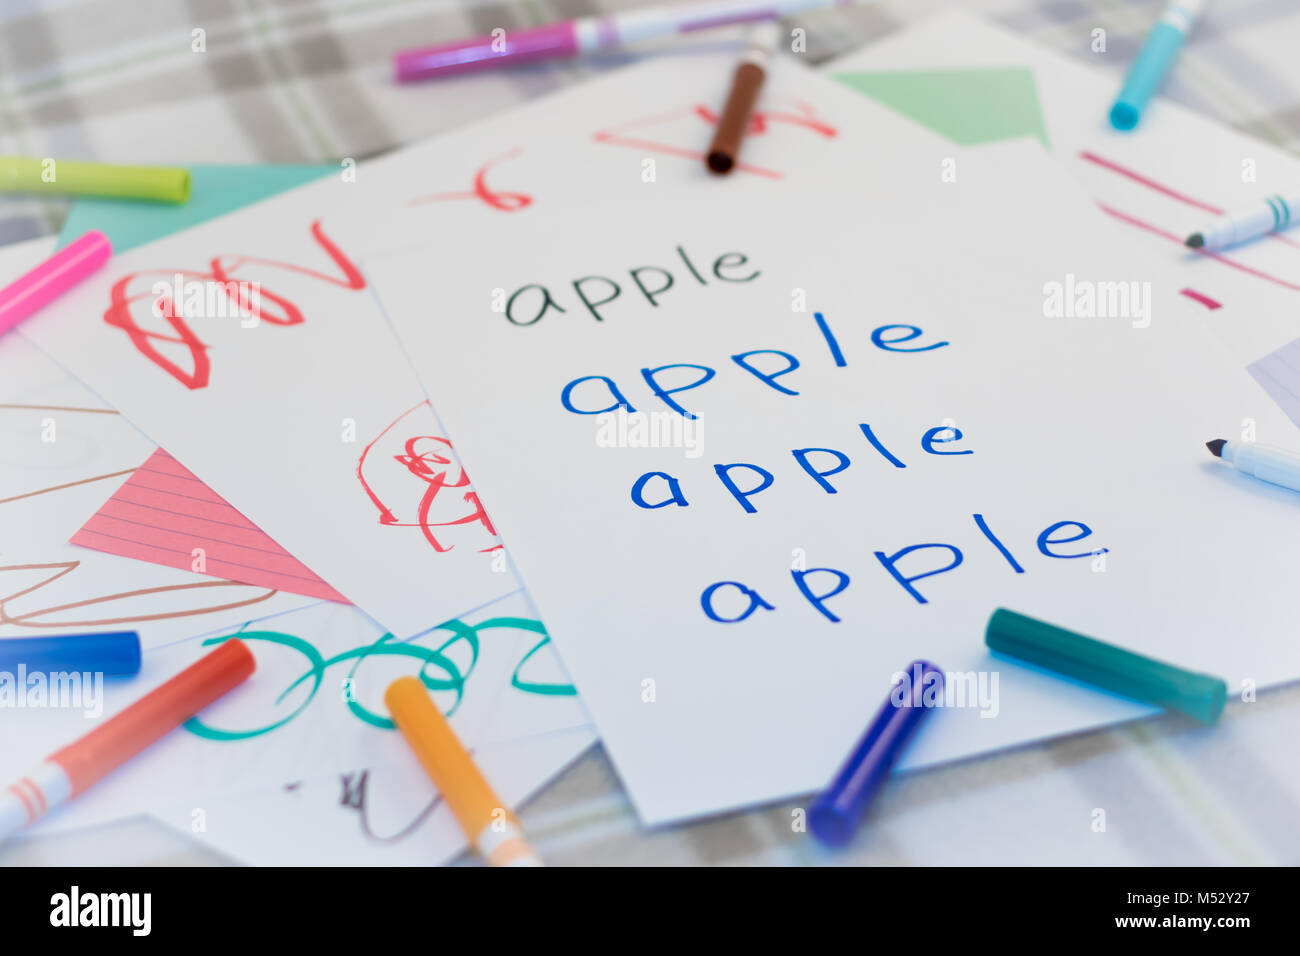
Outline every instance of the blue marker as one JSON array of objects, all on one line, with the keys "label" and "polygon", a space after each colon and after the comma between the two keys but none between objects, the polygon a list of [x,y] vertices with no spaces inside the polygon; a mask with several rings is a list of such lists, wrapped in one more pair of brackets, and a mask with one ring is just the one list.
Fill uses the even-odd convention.
[{"label": "blue marker", "polygon": [[1148,102],[1159,87],[1178,54],[1195,21],[1205,7],[1207,0],[1171,0],[1162,16],[1150,33],[1136,60],[1131,67],[1110,114],[1110,122],[1117,130],[1131,130],[1136,126]]},{"label": "blue marker", "polygon": [[109,676],[125,676],[138,674],[141,666],[140,642],[136,632],[112,632],[77,635],[0,639],[0,672],[14,673],[21,666],[26,673],[41,672],[66,672],[99,673]]},{"label": "blue marker", "polygon": [[828,788],[815,799],[808,812],[808,824],[814,836],[827,846],[841,846],[849,842],[874,795],[887,778],[910,738],[931,706],[943,698],[943,673],[932,663],[922,660],[911,662],[873,719],[866,732],[845,762]]}]

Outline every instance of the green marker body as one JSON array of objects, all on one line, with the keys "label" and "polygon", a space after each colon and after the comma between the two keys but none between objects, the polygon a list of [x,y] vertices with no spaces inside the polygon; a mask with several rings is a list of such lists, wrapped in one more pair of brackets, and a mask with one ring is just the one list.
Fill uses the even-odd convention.
[{"label": "green marker body", "polygon": [[101,197],[162,202],[181,204],[188,201],[191,187],[189,170],[180,168],[112,165],[67,160],[14,157],[0,157],[0,191]]},{"label": "green marker body", "polygon": [[986,644],[991,649],[1138,700],[1182,713],[1206,723],[1216,722],[1226,701],[1226,685],[1223,680],[1185,670],[1005,609],[997,609],[990,618],[986,631]]}]

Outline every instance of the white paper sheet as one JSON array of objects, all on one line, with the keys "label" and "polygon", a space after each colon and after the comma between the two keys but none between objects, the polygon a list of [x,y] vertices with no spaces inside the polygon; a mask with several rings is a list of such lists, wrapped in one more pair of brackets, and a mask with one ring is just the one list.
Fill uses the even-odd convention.
[{"label": "white paper sheet", "polygon": [[[465,836],[412,754],[409,760],[376,769],[362,769],[300,781],[272,792],[215,795],[198,808],[182,805],[154,815],[165,823],[215,849],[250,864],[270,866],[430,866],[452,861],[468,847]],[[475,760],[502,800],[517,810],[538,788],[578,758],[596,740],[590,728],[580,728],[511,741],[485,744],[474,749]]]},{"label": "white paper sheet", "polygon": [[[478,229],[367,268],[515,559],[644,822],[660,824],[822,787],[909,660],[926,657],[954,674],[998,682],[999,693],[934,715],[919,733],[904,765],[923,765],[1143,715],[1145,707],[987,655],[982,632],[991,610],[1003,605],[1229,680],[1231,689],[1300,677],[1300,649],[1290,638],[1289,568],[1300,558],[1300,518],[1288,493],[1224,472],[1202,443],[1251,416],[1262,440],[1295,441],[1294,429],[1240,369],[1221,359],[1192,302],[1173,293],[1159,263],[1116,253],[1110,232],[1041,151],[1028,147],[966,152],[867,115],[903,171],[887,179],[824,166],[791,203],[733,179],[699,215],[685,207],[603,198],[566,210],[530,236]],[[686,428],[673,403],[699,416],[699,433],[670,432],[678,447],[636,447],[635,428],[565,409],[562,395],[587,412],[614,404],[608,384],[590,377],[607,376],[635,409]],[[492,309],[491,291],[532,287],[515,301],[542,304],[542,285],[562,308],[523,325]],[[598,320],[576,295],[588,276],[612,277],[623,289]],[[629,270],[653,265],[674,273],[674,287],[652,304]],[[747,499],[726,489],[718,468],[748,491],[763,474],[738,462],[767,470],[773,484]],[[711,587],[717,618],[738,618],[749,604],[739,582],[769,605],[732,624],[705,615]],[[1118,282],[1133,293],[1129,304],[1098,305]],[[426,274],[437,276],[438,301],[426,298]],[[457,256],[453,247],[492,249],[491,255]]]},{"label": "white paper sheet", "polygon": [[[0,336],[0,638],[136,629],[145,648],[166,644],[204,630],[313,603],[301,597],[109,556],[69,545],[68,538],[155,448],[121,417],[19,334]],[[0,249],[0,284],[7,284],[53,252],[53,240],[37,240]]]},{"label": "white paper sheet", "polygon": [[[877,71],[1007,67],[1031,68],[1053,154],[1103,208],[1135,248],[1171,264],[1178,289],[1191,288],[1222,308],[1205,313],[1235,360],[1245,365],[1300,337],[1300,234],[1291,233],[1230,249],[1214,257],[1191,252],[1180,245],[1185,237],[1215,219],[1214,209],[1244,209],[1275,193],[1291,195],[1300,179],[1300,160],[1283,150],[1238,132],[1163,97],[1153,100],[1136,131],[1116,132],[1106,119],[1119,85],[1118,74],[1039,46],[972,14],[954,10],[917,23],[823,66],[828,74]],[[1115,53],[1089,53],[1099,62]]]},{"label": "white paper sheet", "polygon": [[[526,106],[454,135],[393,154],[121,255],[80,288],[23,326],[26,333],[287,550],[353,602],[399,634],[409,633],[519,587],[472,490],[450,456],[431,453],[441,437],[405,358],[383,323],[379,306],[359,266],[365,255],[488,222],[529,235],[557,211],[607,196],[691,206],[727,188],[704,175],[700,161],[731,72],[731,53],[662,58]],[[889,153],[869,157],[846,141],[846,122],[859,126],[858,145],[870,145],[858,117],[875,116],[878,134],[905,124],[798,64],[783,61],[734,181],[763,183],[779,194],[818,176],[823,165],[857,163],[863,175],[890,169]],[[260,320],[233,312],[241,282],[260,295]]]},{"label": "white paper sheet", "polygon": [[[135,428],[19,334],[0,337],[0,638],[136,629],[146,653],[138,677],[105,679],[65,706],[21,707],[38,699],[0,697],[0,778],[6,784],[212,649],[204,640],[240,631],[274,632],[249,641],[259,667],[248,683],[203,713],[205,723],[220,730],[251,731],[274,724],[304,704],[282,727],[244,739],[217,740],[179,729],[18,839],[135,816],[181,799],[189,809],[228,799],[252,808],[261,794],[271,797],[295,775],[334,774],[363,764],[384,780],[397,779],[412,758],[395,733],[369,724],[348,709],[344,690],[372,715],[383,715],[382,692],[387,679],[419,669],[418,657],[370,658],[352,674],[356,659],[343,659],[322,669],[320,686],[306,702],[310,681],[279,703],[277,696],[310,669],[310,661],[281,642],[285,635],[305,641],[326,657],[367,648],[384,632],[357,609],[166,568],[69,545],[67,539],[155,448]],[[456,703],[453,684],[463,679],[463,700],[452,720],[463,737],[493,749],[495,765],[514,795],[534,791],[594,739],[577,698],[557,691],[569,683],[548,644],[536,649],[545,637],[524,595],[515,593],[492,604],[493,610],[463,606],[453,622],[413,643],[425,648],[453,642],[425,671],[442,688],[434,696],[447,709]],[[0,248],[0,285],[12,280],[53,252],[53,239]],[[437,843],[437,854],[413,840],[407,848],[411,860],[430,864],[461,847],[454,839]],[[293,852],[282,863],[302,862],[310,841],[275,844]],[[246,838],[255,845],[268,835],[252,818]],[[563,747],[544,735],[558,729]],[[539,741],[537,755],[520,738]],[[473,628],[494,619],[497,626]]]},{"label": "white paper sheet", "polygon": [[[30,834],[91,824],[182,804],[201,810],[215,799],[252,792],[274,796],[269,787],[366,768],[406,767],[412,760],[408,747],[389,723],[382,697],[387,685],[401,674],[424,673],[432,694],[468,747],[489,746],[571,729],[586,731],[587,718],[524,596],[519,593],[481,609],[472,609],[410,641],[396,641],[352,607],[323,602],[149,651],[138,678],[105,680],[101,716],[73,708],[15,709],[0,724],[1,773],[16,779],[52,751],[83,734],[206,653],[228,636],[240,636],[257,657],[257,672],[192,722],[172,733],[30,830]],[[530,761],[514,779],[526,781],[530,791],[550,777],[532,775]],[[540,759],[544,769],[552,766],[549,751]]]}]

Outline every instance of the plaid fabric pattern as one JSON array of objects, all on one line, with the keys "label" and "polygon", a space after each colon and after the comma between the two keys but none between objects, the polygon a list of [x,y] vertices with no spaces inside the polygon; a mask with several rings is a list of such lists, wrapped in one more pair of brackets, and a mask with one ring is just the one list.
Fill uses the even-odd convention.
[{"label": "plaid fabric pattern", "polygon": [[[395,49],[644,5],[626,0],[521,0],[509,3],[467,3],[450,0],[6,0],[0,8],[0,152],[124,162],[316,162],[371,155],[454,127],[673,44],[652,45],[637,51],[399,88],[390,81],[389,55]],[[611,767],[598,747],[533,801],[521,814],[534,846],[552,863],[737,864],[819,863],[1174,864],[1300,863],[1300,829],[1277,825],[1300,818],[1300,765],[1289,759],[1300,714],[1300,687],[1230,706],[1220,727],[1203,730],[1167,717],[907,776],[887,787],[854,845],[844,854],[824,854],[801,830],[800,802],[646,834],[640,830]],[[1294,0],[1215,0],[1199,24],[1166,93],[1183,103],[1285,148],[1300,149],[1300,87],[1293,80],[1300,7]],[[1105,28],[1115,63],[1127,63],[1165,3],[1161,0],[968,0],[960,4],[1050,47],[1085,58],[1091,29]],[[807,29],[809,61],[820,62],[951,4],[946,0],[879,0],[856,7],[807,13],[790,22]],[[67,213],[64,201],[0,198],[0,245],[55,231]],[[137,838],[138,862],[190,862],[212,858],[156,836]],[[98,859],[93,840],[80,835],[76,855],[91,862],[122,862],[119,853]],[[732,44],[739,33],[726,31],[689,38],[691,45]]]},{"label": "plaid fabric pattern", "polygon": [[[367,156],[450,129],[589,75],[684,43],[673,39],[631,52],[402,87],[391,83],[389,56],[397,48],[636,7],[642,0],[519,0],[509,3],[444,0],[7,0],[0,8],[0,153],[137,162],[315,162]],[[1280,145],[1300,145],[1300,91],[1287,81],[1292,72],[1292,38],[1300,28],[1300,8],[1291,0],[1216,0],[1198,27],[1167,92],[1185,103]],[[1117,63],[1135,51],[1166,0],[968,0],[960,6],[983,13],[1052,47],[1086,56],[1090,30],[1105,27]],[[819,63],[922,16],[944,9],[953,0],[874,0],[854,7],[810,12],[790,21],[807,29],[809,62]],[[0,211],[0,244],[56,231],[67,209],[63,201],[26,202],[8,199]],[[734,44],[738,31],[722,31],[690,37],[685,44]]]}]

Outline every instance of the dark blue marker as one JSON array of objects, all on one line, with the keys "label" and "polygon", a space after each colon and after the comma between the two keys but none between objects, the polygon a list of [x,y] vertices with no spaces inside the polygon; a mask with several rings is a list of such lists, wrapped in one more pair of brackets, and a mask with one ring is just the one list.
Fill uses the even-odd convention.
[{"label": "dark blue marker", "polygon": [[943,674],[933,663],[919,659],[911,663],[900,682],[896,684],[857,745],[826,790],[816,798],[809,810],[808,821],[813,835],[823,844],[836,847],[848,844],[870,802],[883,783],[931,704],[943,689]]}]

